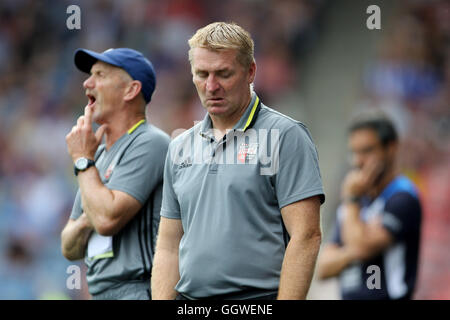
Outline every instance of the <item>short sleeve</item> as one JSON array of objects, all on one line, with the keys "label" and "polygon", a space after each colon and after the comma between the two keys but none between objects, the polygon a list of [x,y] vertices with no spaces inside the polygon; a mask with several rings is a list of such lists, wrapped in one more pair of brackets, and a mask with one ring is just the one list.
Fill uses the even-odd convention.
[{"label": "short sleeve", "polygon": [[406,192],[400,192],[393,195],[386,203],[382,218],[382,223],[385,228],[390,231],[397,240],[401,240],[405,238],[410,234],[416,234],[420,230],[421,218],[421,208],[419,200],[417,198]]},{"label": "short sleeve", "polygon": [[[80,189],[78,189],[75,198],[70,218],[75,220],[79,218],[82,215],[83,211],[81,197]],[[99,156],[103,152],[105,148],[105,144],[101,144],[103,145],[100,145],[96,152],[95,156],[95,160],[97,161]]]},{"label": "short sleeve", "polygon": [[74,202],[70,217],[70,218],[75,220],[79,218],[81,215],[83,211],[82,207],[80,190],[78,189]]},{"label": "short sleeve", "polygon": [[144,205],[147,199],[152,192],[162,181],[164,166],[164,161],[168,146],[169,140],[157,135],[149,139],[147,135],[141,135],[128,147],[120,161],[116,166],[110,179],[106,184],[109,189],[122,191],[130,195]]},{"label": "short sleeve", "polygon": [[280,209],[285,206],[298,201],[314,196],[319,195],[322,203],[325,199],[318,162],[318,157],[316,148],[306,127],[300,124],[290,128],[280,135],[279,154],[279,166],[275,181],[276,193]]},{"label": "short sleeve", "polygon": [[162,203],[161,216],[172,219],[181,219],[181,213],[179,204],[177,196],[174,189],[173,180],[175,167],[176,165],[174,161],[172,161],[172,153],[170,147],[166,159],[164,169],[164,175],[163,192]]}]

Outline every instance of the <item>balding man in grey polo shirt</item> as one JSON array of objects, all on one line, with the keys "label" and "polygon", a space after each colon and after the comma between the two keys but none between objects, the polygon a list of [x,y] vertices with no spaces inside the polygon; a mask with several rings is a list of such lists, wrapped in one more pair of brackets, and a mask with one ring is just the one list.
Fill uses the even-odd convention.
[{"label": "balding man in grey polo shirt", "polygon": [[162,211],[152,279],[153,299],[305,299],[308,292],[321,240],[319,211],[324,196],[318,164],[316,148],[307,129],[304,125],[265,106],[251,88],[256,71],[253,55],[253,42],[247,32],[236,24],[214,23],[199,30],[189,41],[189,56],[194,83],[202,103],[208,112],[203,121],[173,140],[170,144],[165,166]]}]

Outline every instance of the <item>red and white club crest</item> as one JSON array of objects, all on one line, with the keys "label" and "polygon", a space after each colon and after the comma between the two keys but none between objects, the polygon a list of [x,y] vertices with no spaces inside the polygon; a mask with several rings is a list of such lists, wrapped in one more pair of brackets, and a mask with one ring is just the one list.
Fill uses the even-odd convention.
[{"label": "red and white club crest", "polygon": [[107,170],[104,176],[106,178],[104,179],[109,179],[113,171],[114,167],[113,165],[110,165]]},{"label": "red and white club crest", "polygon": [[258,143],[249,143],[251,144],[242,143],[239,147],[237,159],[242,163],[246,163],[246,160],[250,161],[254,159],[257,153]]}]

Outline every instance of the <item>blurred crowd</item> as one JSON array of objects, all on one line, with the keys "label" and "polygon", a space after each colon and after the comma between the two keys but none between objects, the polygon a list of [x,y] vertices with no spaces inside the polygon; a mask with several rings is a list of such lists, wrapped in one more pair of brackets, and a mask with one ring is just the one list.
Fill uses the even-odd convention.
[{"label": "blurred crowd", "polygon": [[[192,84],[187,56],[187,41],[197,29],[213,21],[234,21],[250,31],[255,41],[258,75],[255,84],[257,92],[267,103],[290,90],[296,90],[299,84],[299,61],[317,37],[323,1],[295,0],[240,0],[224,1],[216,0],[120,1],[99,0],[95,1],[1,0],[0,6],[0,299],[32,299],[63,298],[76,299],[88,297],[83,275],[82,291],[66,289],[67,268],[74,263],[65,260],[60,253],[60,233],[70,214],[77,186],[70,159],[66,152],[65,137],[88,102],[81,84],[87,76],[78,71],[73,65],[73,53],[78,46],[101,52],[112,47],[129,47],[142,51],[154,64],[157,75],[157,87],[147,113],[148,120],[174,136],[181,129],[186,129],[203,118],[204,113]],[[66,27],[67,7],[74,4],[81,8],[81,30],[70,30]]]},{"label": "blurred crowd", "polygon": [[398,11],[388,27],[378,48],[377,57],[363,75],[365,94],[365,98],[361,106],[367,108],[382,108],[394,121],[401,135],[400,169],[414,180],[420,189],[423,208],[423,217],[419,281],[416,294],[416,299],[450,299],[450,255],[447,248],[450,243],[450,170],[450,1],[403,1]]}]

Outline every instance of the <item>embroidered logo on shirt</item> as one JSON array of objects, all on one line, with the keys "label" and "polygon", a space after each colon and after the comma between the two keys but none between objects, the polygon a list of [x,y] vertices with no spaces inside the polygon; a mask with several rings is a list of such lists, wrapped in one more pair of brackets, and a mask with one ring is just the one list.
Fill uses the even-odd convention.
[{"label": "embroidered logo on shirt", "polygon": [[239,146],[238,155],[238,159],[241,163],[245,163],[247,159],[249,161],[250,161],[254,159],[257,153],[258,145],[258,143],[251,143],[249,144],[243,143]]},{"label": "embroidered logo on shirt", "polygon": [[104,174],[105,179],[109,179],[113,171],[115,166],[114,165],[110,165],[106,171],[105,176]]},{"label": "embroidered logo on shirt", "polygon": [[188,167],[192,166],[192,160],[189,158],[186,159],[179,164],[178,167],[180,169],[188,168]]}]

